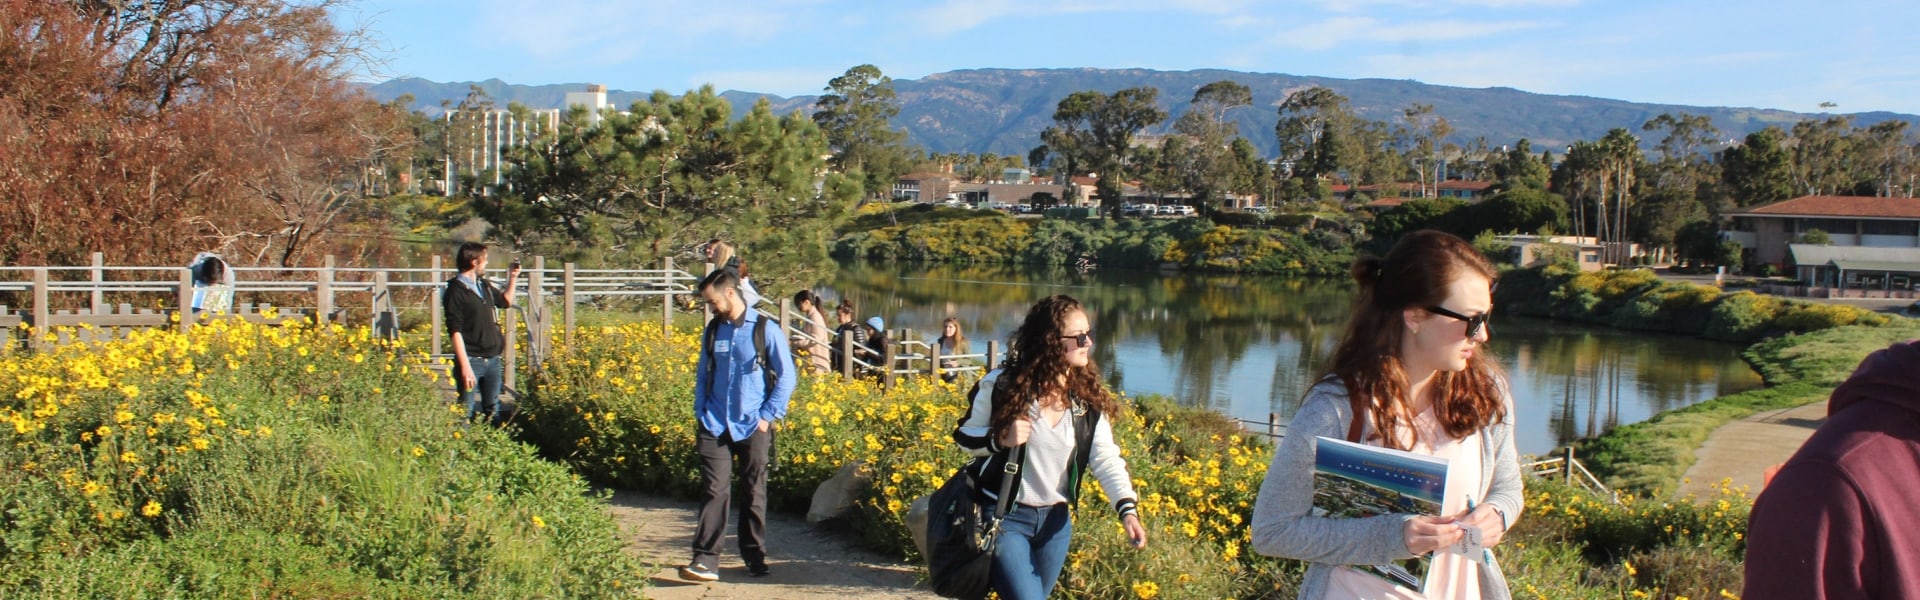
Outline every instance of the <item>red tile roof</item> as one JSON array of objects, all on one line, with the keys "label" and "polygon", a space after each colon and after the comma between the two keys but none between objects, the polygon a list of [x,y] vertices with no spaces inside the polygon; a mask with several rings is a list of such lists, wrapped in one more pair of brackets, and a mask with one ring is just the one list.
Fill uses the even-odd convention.
[{"label": "red tile roof", "polygon": [[1852,196],[1805,196],[1729,214],[1737,216],[1786,217],[1834,217],[1908,219],[1920,219],[1920,198],[1895,198]]},{"label": "red tile roof", "polygon": [[1396,207],[1410,200],[1409,198],[1397,197],[1388,197],[1375,200],[1365,206],[1372,207],[1382,208],[1391,207]]},{"label": "red tile roof", "polygon": [[1446,180],[1438,183],[1438,189],[1445,190],[1459,190],[1482,191],[1491,187],[1494,182],[1486,181]]}]

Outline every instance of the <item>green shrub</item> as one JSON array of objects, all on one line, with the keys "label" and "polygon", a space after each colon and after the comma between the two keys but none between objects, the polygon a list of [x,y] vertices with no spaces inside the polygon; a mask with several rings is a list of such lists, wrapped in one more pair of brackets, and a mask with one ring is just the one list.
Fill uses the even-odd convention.
[{"label": "green shrub", "polygon": [[1709,317],[1704,335],[1711,339],[1739,342],[1751,342],[1756,341],[1768,334],[1779,309],[1780,301],[1775,297],[1757,294],[1750,291],[1742,291],[1722,297],[1713,307]]}]

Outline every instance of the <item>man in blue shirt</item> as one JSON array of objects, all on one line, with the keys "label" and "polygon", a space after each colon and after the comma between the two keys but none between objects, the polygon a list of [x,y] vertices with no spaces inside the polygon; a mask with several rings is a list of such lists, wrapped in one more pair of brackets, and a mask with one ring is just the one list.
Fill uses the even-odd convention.
[{"label": "man in blue shirt", "polygon": [[693,560],[679,571],[684,579],[713,582],[718,579],[718,557],[731,501],[731,472],[734,460],[742,461],[741,482],[748,488],[746,505],[741,507],[738,526],[740,551],[750,576],[768,575],[765,547],[765,515],[767,470],[772,441],[772,422],[784,417],[798,378],[785,334],[776,323],[767,323],[742,300],[740,278],[727,269],[717,269],[698,284],[698,292],[716,316],[704,332],[696,370],[694,412],[697,422],[696,442],[703,488],[697,528],[692,542]]}]

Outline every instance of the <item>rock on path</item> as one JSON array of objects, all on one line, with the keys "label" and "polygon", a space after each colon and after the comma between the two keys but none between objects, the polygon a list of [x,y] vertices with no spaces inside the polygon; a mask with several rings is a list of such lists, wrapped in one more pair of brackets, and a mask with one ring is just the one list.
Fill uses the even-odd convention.
[{"label": "rock on path", "polygon": [[719,582],[700,583],[681,580],[676,569],[690,560],[689,547],[695,526],[696,502],[655,497],[624,491],[611,498],[610,511],[620,526],[629,551],[654,566],[646,596],[658,600],[738,598],[816,599],[820,600],[931,599],[937,598],[919,579],[918,567],[857,548],[852,541],[809,529],[801,518],[777,513],[768,515],[771,575],[759,578],[749,577],[738,555],[731,521],[721,556]]}]

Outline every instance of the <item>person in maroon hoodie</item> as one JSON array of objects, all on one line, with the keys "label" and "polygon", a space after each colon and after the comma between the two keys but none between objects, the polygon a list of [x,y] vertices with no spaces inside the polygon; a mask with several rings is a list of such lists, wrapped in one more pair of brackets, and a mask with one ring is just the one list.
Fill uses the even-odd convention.
[{"label": "person in maroon hoodie", "polygon": [[1830,398],[1828,421],[1794,454],[1757,499],[1750,518],[1743,598],[1750,600],[1790,599],[1797,600],[1892,599],[1920,600],[1920,486],[1920,340],[1897,344],[1869,355]]}]

